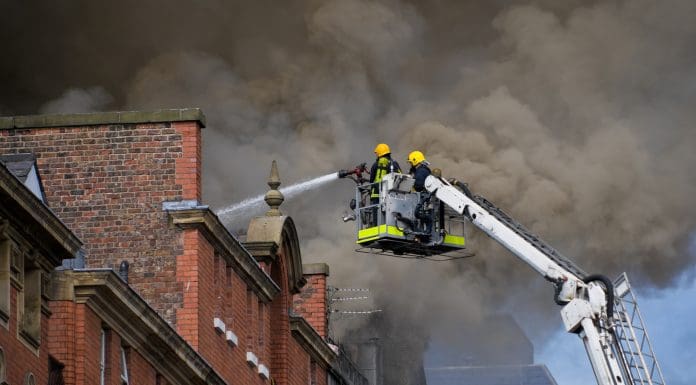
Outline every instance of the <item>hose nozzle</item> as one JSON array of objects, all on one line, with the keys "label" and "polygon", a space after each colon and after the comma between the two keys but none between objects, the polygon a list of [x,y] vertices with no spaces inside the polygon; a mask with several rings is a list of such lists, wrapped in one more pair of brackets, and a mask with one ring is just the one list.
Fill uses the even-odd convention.
[{"label": "hose nozzle", "polygon": [[355,175],[355,177],[349,179],[353,179],[357,183],[363,183],[365,180],[362,174],[367,171],[366,167],[366,163],[358,164],[353,170],[347,170],[343,169],[338,171],[338,178],[346,178],[350,176]]}]

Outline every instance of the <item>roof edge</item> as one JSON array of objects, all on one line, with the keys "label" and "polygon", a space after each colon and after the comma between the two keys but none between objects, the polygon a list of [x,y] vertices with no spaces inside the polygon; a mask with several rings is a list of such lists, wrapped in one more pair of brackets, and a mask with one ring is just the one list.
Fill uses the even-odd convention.
[{"label": "roof edge", "polygon": [[52,114],[0,117],[0,129],[32,128],[53,127],[82,126],[112,124],[151,123],[164,122],[197,121],[202,127],[206,127],[206,119],[200,108],[183,108],[181,109],[164,109],[149,111],[121,111],[67,114]]},{"label": "roof edge", "polygon": [[239,268],[239,273],[245,281],[265,302],[269,302],[280,292],[280,288],[260,266],[252,254],[226,229],[217,216],[206,206],[186,209],[165,209],[173,225],[182,228],[199,228],[217,250],[222,251],[222,257],[228,259],[231,264]]},{"label": "roof edge", "polygon": [[[51,247],[57,251],[56,246],[60,246],[63,259],[68,259],[73,257],[83,245],[82,241],[61,221],[49,207],[42,202],[22,183],[0,161],[0,198],[5,199],[9,199],[9,203],[3,200],[3,205],[12,203],[18,205],[16,207],[23,212],[26,218],[31,218],[36,227],[45,230],[52,242],[48,243],[44,242],[47,247]],[[61,265],[59,260],[57,265]]]},{"label": "roof edge", "polygon": [[57,271],[53,273],[53,300],[71,300],[77,303],[84,303],[131,345],[165,376],[168,382],[198,385],[227,385],[225,381],[196,349],[195,349],[132,288],[126,283],[111,269],[81,269]]}]

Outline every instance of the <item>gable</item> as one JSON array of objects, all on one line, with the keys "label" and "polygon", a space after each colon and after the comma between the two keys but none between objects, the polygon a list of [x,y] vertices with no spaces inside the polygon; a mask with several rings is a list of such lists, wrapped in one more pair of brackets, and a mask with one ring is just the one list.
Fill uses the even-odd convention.
[{"label": "gable", "polygon": [[294,222],[290,216],[266,216],[252,219],[249,226],[247,234],[247,239],[244,245],[255,257],[259,258],[270,257],[274,258],[280,254],[284,259],[281,263],[285,266],[287,273],[287,281],[290,294],[298,293],[305,284],[306,280],[303,275],[302,268],[302,261],[298,237]]}]

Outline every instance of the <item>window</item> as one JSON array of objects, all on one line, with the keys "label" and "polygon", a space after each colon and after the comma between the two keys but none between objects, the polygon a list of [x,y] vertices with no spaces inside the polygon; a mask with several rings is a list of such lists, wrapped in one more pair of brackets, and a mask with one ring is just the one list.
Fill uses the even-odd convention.
[{"label": "window", "polygon": [[[247,324],[253,325],[253,294],[251,289],[247,289],[246,308],[246,314]],[[249,328],[247,332],[247,347],[250,351],[254,349],[253,333],[252,328]]]},{"label": "window", "polygon": [[21,322],[20,334],[29,342],[34,346],[38,347],[40,343],[41,327],[41,298],[42,272],[40,268],[27,258],[24,262],[24,282],[23,289],[19,296],[21,305],[19,308],[19,318]]},{"label": "window", "polygon": [[224,299],[225,311],[224,315],[226,325],[228,325],[230,329],[234,329],[234,310],[236,306],[233,283],[233,269],[231,264],[225,263],[225,283],[224,293],[225,297]]},{"label": "window", "polygon": [[217,253],[214,253],[213,262],[213,283],[216,288],[219,283],[220,270],[220,266],[221,260],[219,253],[215,252]]},{"label": "window", "polygon": [[258,345],[259,355],[263,354],[264,342],[265,344],[264,337],[264,307],[262,301],[258,301],[258,310],[257,314],[258,320],[257,319],[258,327]]},{"label": "window", "polygon": [[10,304],[10,268],[11,246],[11,242],[9,239],[0,240],[0,321],[5,322],[9,322]]},{"label": "window", "polygon": [[309,380],[310,385],[317,385],[317,363],[312,359],[310,359],[310,376]]},{"label": "window", "polygon": [[128,349],[122,346],[120,353],[120,366],[121,372],[120,370],[121,385],[129,385],[128,366],[128,358],[129,354]]},{"label": "window", "polygon": [[100,338],[100,385],[106,385],[105,377],[106,379],[106,370],[107,348],[107,331],[102,328]]},{"label": "window", "polygon": [[221,283],[221,275],[225,273],[221,270],[221,258],[219,253],[215,252],[213,259],[213,288],[215,297],[214,302],[214,317],[224,320],[224,313],[223,309],[224,303],[223,292],[223,286]]},{"label": "window", "polygon": [[232,287],[233,281],[233,269],[231,264],[226,264],[225,268],[226,272],[226,284],[228,287]]},{"label": "window", "polygon": [[21,288],[23,283],[23,279],[22,275],[24,268],[24,257],[22,253],[18,247],[12,242],[10,242],[10,275],[16,284]]},{"label": "window", "polygon": [[36,382],[35,377],[32,372],[28,372],[25,374],[24,381],[24,385],[36,385]]}]

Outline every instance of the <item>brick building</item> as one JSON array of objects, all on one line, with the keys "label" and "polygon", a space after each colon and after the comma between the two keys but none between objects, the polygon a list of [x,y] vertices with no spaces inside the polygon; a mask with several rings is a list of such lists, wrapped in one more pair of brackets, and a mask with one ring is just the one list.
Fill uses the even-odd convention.
[{"label": "brick building", "polygon": [[[29,372],[38,383],[93,384],[366,384],[349,360],[327,342],[325,289],[328,265],[302,265],[298,236],[292,218],[281,215],[278,206],[282,203],[277,170],[274,164],[267,201],[272,206],[266,216],[251,220],[244,244],[227,231],[218,218],[201,200],[201,130],[205,125],[204,115],[196,109],[126,112],[0,118],[0,147],[5,154],[33,154],[36,158],[40,191],[45,191],[46,208],[36,196],[27,196],[28,188],[8,184],[10,191],[22,191],[25,199],[33,200],[32,206],[23,205],[10,193],[2,202],[2,217],[24,235],[13,234],[11,244],[24,244],[32,263],[22,281],[1,278],[11,274],[0,265],[0,282],[10,282],[7,301],[0,303],[0,354],[7,384],[25,384]],[[41,320],[30,325],[39,342],[24,337],[22,324],[11,321],[23,306],[15,298],[41,299]],[[26,222],[33,217],[43,218],[29,228]]]}]

